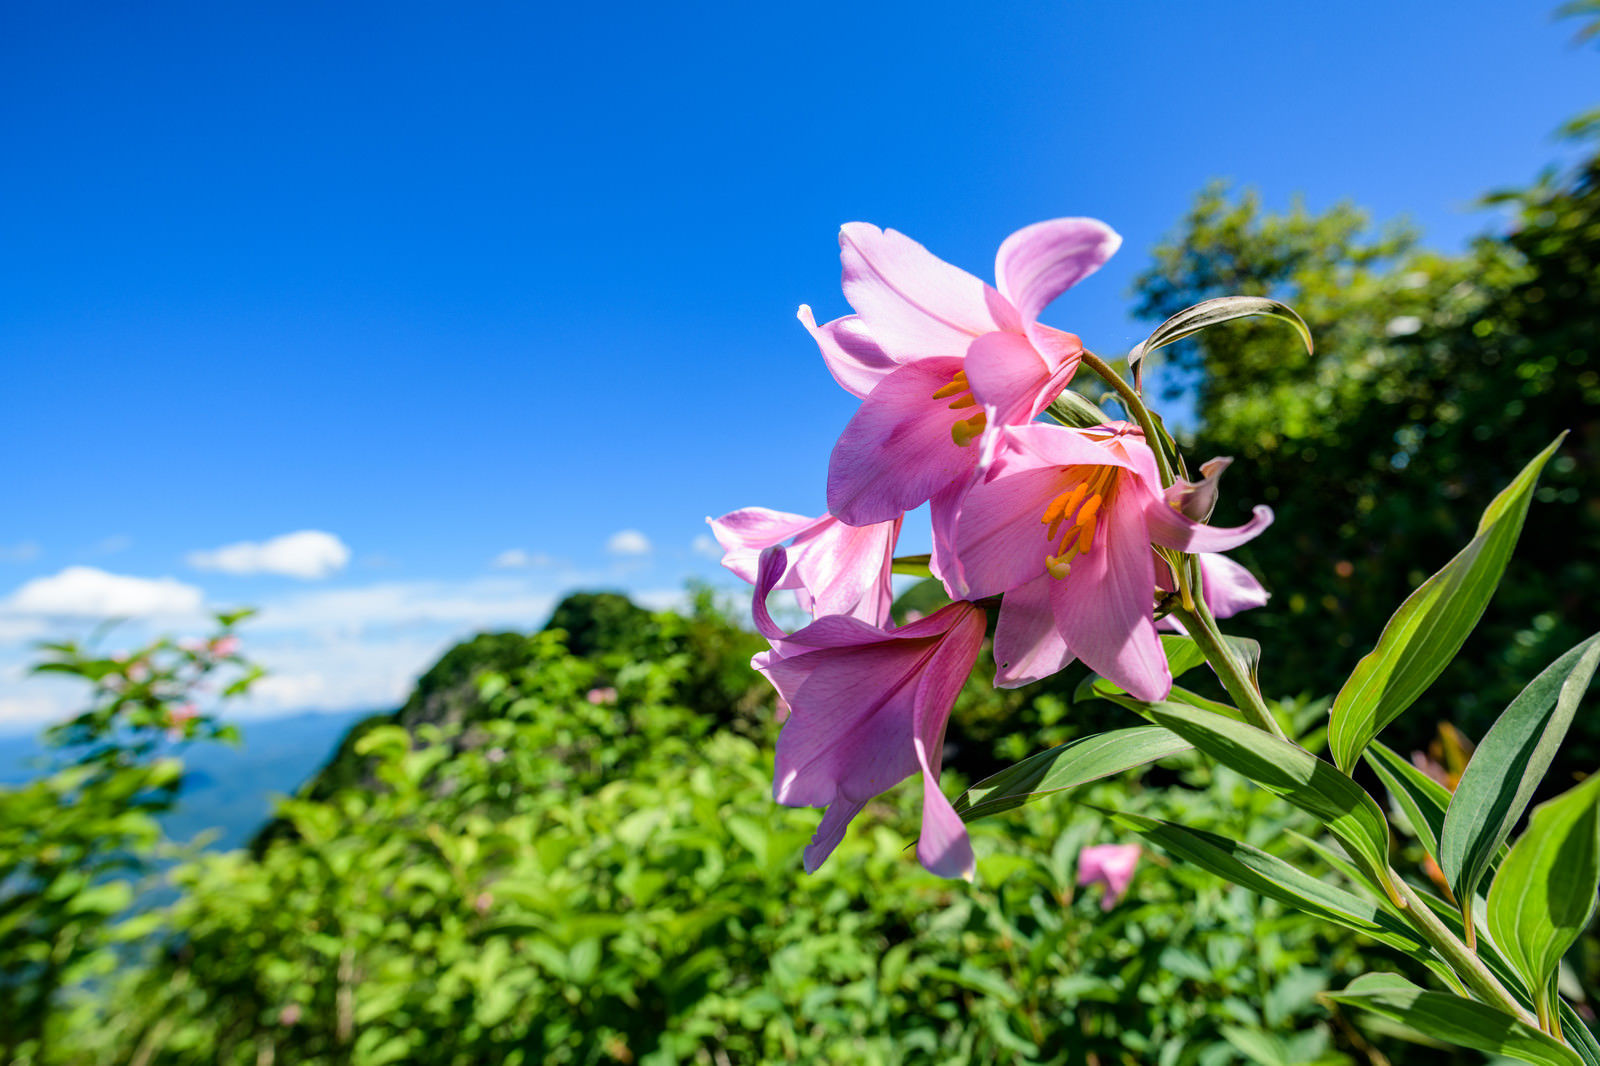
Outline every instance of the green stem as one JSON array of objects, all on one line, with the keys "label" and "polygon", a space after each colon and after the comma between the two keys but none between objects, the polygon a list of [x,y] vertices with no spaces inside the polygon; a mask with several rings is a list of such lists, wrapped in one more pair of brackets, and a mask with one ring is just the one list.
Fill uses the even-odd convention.
[{"label": "green stem", "polygon": [[1085,349],[1081,356],[1081,363],[1091,369],[1109,384],[1117,393],[1124,407],[1140,426],[1155,456],[1163,488],[1170,487],[1175,481],[1175,476],[1164,453],[1160,437],[1148,410],[1138,392],[1115,372],[1107,363]]},{"label": "green stem", "polygon": [[1204,602],[1203,595],[1197,593],[1193,612],[1177,605],[1172,613],[1182,622],[1190,637],[1195,640],[1239,708],[1254,725],[1282,740],[1288,739],[1243,665],[1228,646]]},{"label": "green stem", "polygon": [[1387,871],[1389,879],[1399,892],[1405,903],[1404,912],[1411,924],[1452,968],[1469,988],[1484,1001],[1530,1025],[1539,1026],[1539,1019],[1525,1009],[1499,981],[1479,957],[1460,940],[1454,936],[1416,891],[1391,868]]}]

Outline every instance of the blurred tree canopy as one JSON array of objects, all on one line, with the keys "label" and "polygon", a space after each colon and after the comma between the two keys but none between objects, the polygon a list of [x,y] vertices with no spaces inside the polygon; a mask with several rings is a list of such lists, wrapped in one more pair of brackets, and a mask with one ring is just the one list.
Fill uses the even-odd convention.
[{"label": "blurred tree canopy", "polygon": [[[1571,172],[1546,174],[1529,187],[1488,197],[1512,214],[1507,232],[1479,239],[1464,255],[1442,255],[1419,247],[1417,231],[1401,223],[1375,228],[1363,211],[1347,203],[1316,214],[1298,202],[1286,212],[1267,212],[1254,192],[1209,186],[1136,282],[1137,314],[1156,321],[1202,299],[1231,294],[1272,296],[1295,306],[1312,328],[1318,351],[1309,356],[1282,324],[1253,319],[1207,331],[1171,351],[1169,384],[1194,387],[1199,427],[1187,449],[1194,458],[1234,455],[1216,522],[1234,525],[1258,502],[1274,506],[1277,524],[1237,554],[1275,593],[1271,605],[1227,622],[1230,631],[1262,639],[1269,649],[1263,677],[1271,691],[1333,693],[1408,593],[1470,540],[1482,509],[1525,463],[1563,430],[1571,434],[1546,472],[1506,579],[1475,634],[1417,709],[1394,724],[1395,742],[1419,746],[1436,719],[1450,719],[1477,737],[1526,682],[1565,649],[1599,629],[1600,486],[1595,477],[1600,449],[1600,155],[1592,154]],[[1591,768],[1600,760],[1600,728],[1590,727],[1565,753],[1575,766]]]}]

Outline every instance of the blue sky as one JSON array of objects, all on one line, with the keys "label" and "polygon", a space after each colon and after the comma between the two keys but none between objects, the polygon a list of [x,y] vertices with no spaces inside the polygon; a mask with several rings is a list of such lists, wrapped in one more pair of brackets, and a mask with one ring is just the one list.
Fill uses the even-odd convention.
[{"label": "blue sky", "polygon": [[[192,628],[205,605],[260,605],[248,644],[275,672],[254,713],[391,703],[449,641],[478,627],[533,626],[572,587],[619,587],[661,604],[718,567],[703,551],[704,517],[751,504],[820,512],[827,452],[856,403],[833,384],[793,313],[805,301],[826,318],[848,311],[838,292],[837,226],[856,218],[903,230],[946,259],[988,278],[998,242],[1020,225],[1065,214],[1103,217],[1126,237],[1118,258],[1046,314],[1103,353],[1123,352],[1148,329],[1127,317],[1129,283],[1203,183],[1218,176],[1256,185],[1276,207],[1302,192],[1314,208],[1350,197],[1382,219],[1408,213],[1445,250],[1497,221],[1467,208],[1486,189],[1523,183],[1563,153],[1551,129],[1595,100],[1597,61],[1543,5],[1507,1],[1445,4],[913,3],[524,5],[11,5],[0,20],[0,486],[0,729],[28,727],[65,708],[68,692],[19,677],[32,639],[87,631],[107,611],[138,615],[109,641]],[[305,531],[328,535],[220,557],[216,550]]]}]

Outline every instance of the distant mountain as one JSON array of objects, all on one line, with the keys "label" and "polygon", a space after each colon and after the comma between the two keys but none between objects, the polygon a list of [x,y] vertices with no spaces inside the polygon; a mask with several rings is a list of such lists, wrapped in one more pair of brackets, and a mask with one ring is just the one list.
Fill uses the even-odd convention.
[{"label": "distant mountain", "polygon": [[[293,793],[325,763],[352,725],[368,717],[368,712],[306,714],[238,723],[244,741],[237,747],[219,744],[195,744],[183,754],[189,776],[177,807],[161,819],[168,837],[181,843],[206,830],[220,830],[210,847],[220,849],[242,848],[273,815],[273,796]],[[0,787],[19,784],[38,775],[47,753],[35,737],[0,737]]]}]

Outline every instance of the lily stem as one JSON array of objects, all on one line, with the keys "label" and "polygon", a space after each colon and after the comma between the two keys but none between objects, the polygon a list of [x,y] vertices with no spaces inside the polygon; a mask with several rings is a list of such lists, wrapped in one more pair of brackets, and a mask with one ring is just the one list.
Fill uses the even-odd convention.
[{"label": "lily stem", "polygon": [[1451,932],[1412,887],[1391,868],[1388,872],[1389,879],[1398,890],[1405,903],[1405,913],[1412,925],[1451,967],[1467,986],[1485,1002],[1512,1015],[1526,1024],[1540,1027],[1539,1019],[1522,1006],[1491,972],[1481,958]]},{"label": "lily stem", "polygon": [[1243,664],[1228,645],[1206,605],[1201,591],[1194,596],[1194,607],[1192,611],[1183,606],[1175,606],[1172,613],[1182,621],[1190,637],[1195,640],[1238,707],[1254,725],[1281,740],[1288,739]]},{"label": "lily stem", "polygon": [[1155,456],[1163,488],[1170,487],[1176,480],[1161,444],[1161,439],[1149,412],[1137,390],[1130,385],[1105,362],[1085,348],[1081,354],[1081,364],[1087,366],[1108,383],[1116,392],[1123,406],[1139,425]]}]

